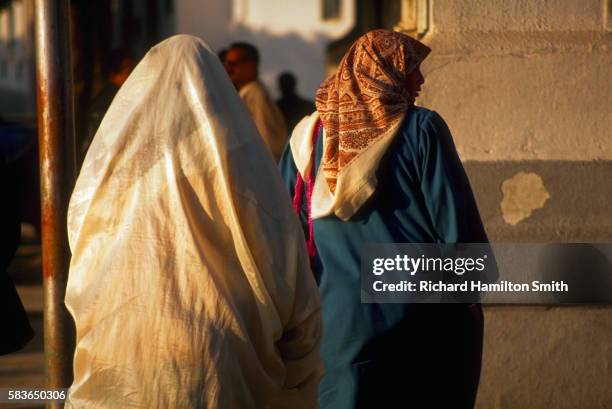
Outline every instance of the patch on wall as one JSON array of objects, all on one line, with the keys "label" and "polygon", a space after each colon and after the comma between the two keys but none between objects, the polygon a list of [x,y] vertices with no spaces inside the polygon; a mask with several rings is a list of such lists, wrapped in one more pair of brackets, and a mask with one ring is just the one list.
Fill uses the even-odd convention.
[{"label": "patch on wall", "polygon": [[535,173],[519,172],[512,177],[504,181],[501,186],[503,197],[501,204],[501,210],[502,216],[505,222],[513,226],[530,217],[534,210],[542,208],[550,196],[545,186],[541,177]]}]

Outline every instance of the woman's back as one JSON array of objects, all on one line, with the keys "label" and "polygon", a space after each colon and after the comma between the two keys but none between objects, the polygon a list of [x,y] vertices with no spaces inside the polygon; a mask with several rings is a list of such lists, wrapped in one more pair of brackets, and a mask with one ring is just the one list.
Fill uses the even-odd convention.
[{"label": "woman's back", "polygon": [[90,148],[70,202],[68,226],[72,258],[65,302],[76,322],[77,342],[74,359],[75,379],[70,391],[69,408],[260,408],[285,398],[313,408],[316,404],[315,390],[319,378],[320,303],[307,261],[306,251],[298,224],[289,205],[282,200],[285,191],[274,164],[216,56],[200,39],[178,35],[154,47],[132,73],[111,105]]},{"label": "woman's back", "polygon": [[[375,192],[353,217],[346,221],[330,215],[312,220],[316,254],[313,267],[318,277],[323,303],[324,340],[321,348],[327,371],[320,389],[321,407],[338,409],[358,407],[397,407],[397,394],[409,389],[411,398],[406,398],[405,403],[431,405],[437,397],[425,397],[431,386],[446,384],[449,395],[471,394],[474,385],[465,386],[466,380],[449,379],[462,368],[472,366],[473,362],[458,363],[453,370],[453,346],[446,351],[439,339],[453,336],[459,347],[472,348],[479,346],[479,323],[475,321],[473,313],[464,306],[397,304],[361,304],[361,256],[365,243],[432,243],[483,242],[487,240],[467,178],[459,160],[448,127],[437,113],[420,107],[411,107],[376,171],[377,184]],[[290,191],[293,196],[297,170],[289,147],[281,160],[281,172]],[[436,374],[437,382],[425,370],[440,367],[436,363],[441,356],[448,360],[446,374]],[[315,170],[320,166],[325,136],[320,134],[316,145]],[[302,222],[307,223],[305,194],[302,202]]]}]

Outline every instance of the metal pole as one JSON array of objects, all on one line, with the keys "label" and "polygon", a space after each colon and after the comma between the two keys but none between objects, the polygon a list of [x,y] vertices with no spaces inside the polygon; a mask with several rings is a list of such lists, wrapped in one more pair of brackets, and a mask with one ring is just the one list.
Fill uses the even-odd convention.
[{"label": "metal pole", "polygon": [[[39,143],[43,280],[44,306],[44,338],[46,383],[48,388],[66,388],[72,382],[73,326],[64,304],[64,299],[69,261],[69,254],[66,225],[67,205],[75,178],[74,139],[74,124],[71,63],[70,53],[69,0],[35,0],[35,31]],[[57,402],[46,405],[49,408],[60,408],[64,403]]]}]

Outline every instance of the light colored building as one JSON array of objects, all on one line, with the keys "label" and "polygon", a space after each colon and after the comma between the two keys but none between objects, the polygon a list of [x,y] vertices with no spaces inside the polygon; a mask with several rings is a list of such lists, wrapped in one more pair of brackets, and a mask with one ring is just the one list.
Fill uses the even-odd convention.
[{"label": "light colored building", "polygon": [[314,98],[314,93],[325,77],[326,69],[326,48],[332,42],[346,35],[355,25],[355,2],[347,0],[324,1],[314,0],[230,0],[226,1],[204,0],[176,0],[176,32],[195,35],[203,38],[216,52],[236,41],[247,41],[258,47],[261,55],[260,76],[273,95],[277,93],[276,78],[280,72],[287,70],[292,71],[298,79],[298,92],[310,98]]}]

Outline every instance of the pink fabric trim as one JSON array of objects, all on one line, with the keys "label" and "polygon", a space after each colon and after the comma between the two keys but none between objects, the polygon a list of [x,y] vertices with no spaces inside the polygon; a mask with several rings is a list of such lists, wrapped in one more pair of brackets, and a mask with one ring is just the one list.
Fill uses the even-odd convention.
[{"label": "pink fabric trim", "polygon": [[[316,248],[314,240],[314,233],[313,222],[311,214],[311,202],[315,179],[314,170],[316,147],[316,143],[323,123],[319,120],[315,128],[312,138],[312,149],[310,161],[311,167],[308,178],[306,194],[308,222],[308,232],[307,249],[311,264],[316,254]],[[301,211],[301,206],[304,189],[304,180],[302,176],[298,171],[296,175],[296,182],[294,190],[293,206],[299,218]]]},{"label": "pink fabric trim", "polygon": [[301,207],[301,201],[303,193],[304,185],[304,181],[298,170],[296,173],[296,183],[294,188],[293,207],[299,218],[300,215]]}]

